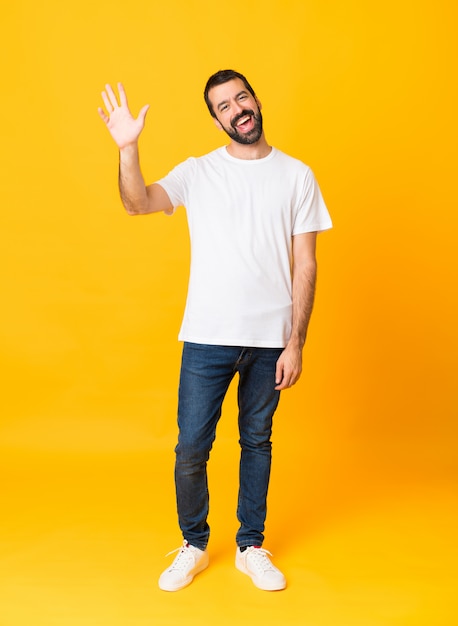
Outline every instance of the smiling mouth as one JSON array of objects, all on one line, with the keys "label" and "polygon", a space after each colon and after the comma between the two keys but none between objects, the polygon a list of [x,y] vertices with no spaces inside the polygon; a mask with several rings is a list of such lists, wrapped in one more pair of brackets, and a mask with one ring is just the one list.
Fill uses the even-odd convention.
[{"label": "smiling mouth", "polygon": [[243,126],[245,124],[251,120],[251,115],[244,115],[237,123],[237,127]]},{"label": "smiling mouth", "polygon": [[254,118],[253,114],[249,113],[241,114],[241,117],[234,122],[233,126],[235,130],[244,134],[248,133],[252,131],[254,127]]}]

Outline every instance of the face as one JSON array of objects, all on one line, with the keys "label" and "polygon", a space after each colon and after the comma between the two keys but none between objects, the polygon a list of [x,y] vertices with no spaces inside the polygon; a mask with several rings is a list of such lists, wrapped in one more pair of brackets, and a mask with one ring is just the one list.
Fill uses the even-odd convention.
[{"label": "face", "polygon": [[215,124],[220,128],[224,130],[233,141],[242,144],[254,144],[261,138],[263,130],[262,118],[259,101],[247,89],[241,79],[237,78],[212,88],[208,94],[216,116]]}]

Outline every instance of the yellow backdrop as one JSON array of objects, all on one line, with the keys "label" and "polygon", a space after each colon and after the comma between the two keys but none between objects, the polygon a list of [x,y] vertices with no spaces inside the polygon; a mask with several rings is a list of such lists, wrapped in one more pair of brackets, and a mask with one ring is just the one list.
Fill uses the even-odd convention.
[{"label": "yellow backdrop", "polygon": [[[0,622],[3,626],[116,624],[280,623],[322,626],[448,625],[456,621],[457,427],[457,168],[456,3],[449,0],[370,3],[359,0],[283,0],[219,3],[204,1],[78,3],[20,0],[2,8],[1,38],[2,66],[1,233],[2,300],[0,329],[2,396],[0,447],[3,469],[0,575]],[[134,112],[147,102],[151,105],[141,145],[143,171],[149,183],[190,155],[201,155],[225,142],[206,111],[201,92],[210,73],[229,66],[246,74],[261,98],[268,141],[312,166],[334,220],[334,230],[318,237],[319,282],[301,382],[282,397],[274,431],[274,463],[266,541],[290,581],[285,594],[261,594],[232,569],[238,458],[234,390],[226,403],[210,467],[213,566],[180,595],[159,593],[155,580],[166,563],[162,554],[178,545],[172,479],[176,394],[180,353],[177,335],[186,293],[189,252],[185,215],[128,218],[117,196],[117,150],[97,114],[105,82],[123,81]]]}]

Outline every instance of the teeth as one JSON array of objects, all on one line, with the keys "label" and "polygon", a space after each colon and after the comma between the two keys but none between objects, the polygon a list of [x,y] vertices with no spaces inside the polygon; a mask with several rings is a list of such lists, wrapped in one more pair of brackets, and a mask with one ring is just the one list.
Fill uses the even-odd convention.
[{"label": "teeth", "polygon": [[246,116],[239,121],[237,125],[241,125],[248,121],[249,120],[251,116],[248,115]]}]

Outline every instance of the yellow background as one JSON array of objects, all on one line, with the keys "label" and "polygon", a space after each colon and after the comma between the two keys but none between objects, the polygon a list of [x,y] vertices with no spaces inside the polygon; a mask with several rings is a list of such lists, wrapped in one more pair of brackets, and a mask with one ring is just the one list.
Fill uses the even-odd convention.
[{"label": "yellow background", "polygon": [[[17,0],[1,8],[1,153],[1,413],[0,626],[75,626],[274,623],[307,626],[451,625],[457,621],[457,297],[457,10],[455,2],[330,0],[120,2],[100,3]],[[259,591],[233,567],[238,454],[234,389],[230,391],[210,465],[212,538],[210,548],[211,567],[178,595],[159,592],[156,578],[169,561],[162,556],[181,542],[176,524],[172,472],[180,346],[176,339],[186,293],[189,251],[184,210],[173,217],[128,218],[117,196],[117,151],[96,112],[105,82],[124,81],[133,111],[151,103],[141,144],[143,172],[150,183],[189,155],[200,155],[224,143],[203,104],[202,91],[208,75],[227,66],[245,73],[262,101],[267,141],[311,165],[318,179],[336,227],[318,238],[319,282],[301,382],[282,396],[274,430],[274,457],[266,545],[288,577],[289,588],[278,595]]]}]

